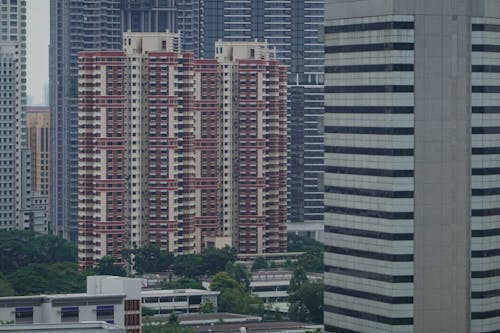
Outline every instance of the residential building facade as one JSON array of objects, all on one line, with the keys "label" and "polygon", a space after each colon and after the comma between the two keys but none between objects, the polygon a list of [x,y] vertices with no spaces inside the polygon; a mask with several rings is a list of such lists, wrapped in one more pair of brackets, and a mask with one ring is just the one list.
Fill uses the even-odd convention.
[{"label": "residential building facade", "polygon": [[274,58],[273,53],[263,43],[218,43],[217,59],[195,60],[192,53],[179,53],[179,35],[171,33],[125,33],[123,52],[82,52],[79,56],[79,258],[81,267],[92,267],[103,255],[112,255],[122,264],[121,249],[152,243],[173,253],[197,253],[209,246],[234,246],[244,253],[284,252],[286,245],[286,70]]},{"label": "residential building facade", "polygon": [[169,29],[175,30],[175,22],[171,22],[173,14],[172,1],[168,0],[58,0],[50,0],[51,17],[50,62],[49,74],[50,78],[51,131],[51,186],[50,190],[51,214],[55,234],[75,242],[77,238],[78,179],[78,157],[77,153],[78,139],[78,116],[77,112],[78,78],[78,70],[77,66],[78,52],[86,50],[121,50],[122,31],[153,31]]},{"label": "residential building facade", "polygon": [[325,159],[326,163],[325,182],[325,332],[494,332],[500,329],[498,294],[500,259],[497,238],[500,222],[497,188],[499,179],[498,154],[500,150],[498,101],[499,71],[500,3],[491,1],[401,1],[354,1],[326,0]]}]

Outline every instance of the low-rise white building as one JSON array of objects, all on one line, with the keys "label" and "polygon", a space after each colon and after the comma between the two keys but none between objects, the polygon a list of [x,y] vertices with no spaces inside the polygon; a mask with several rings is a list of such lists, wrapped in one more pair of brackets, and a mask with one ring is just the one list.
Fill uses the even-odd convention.
[{"label": "low-rise white building", "polygon": [[0,321],[17,325],[25,325],[77,323],[98,321],[116,325],[120,328],[125,328],[128,333],[139,333],[141,325],[141,280],[128,278],[109,276],[89,276],[87,280],[87,293],[6,297],[0,297]]},{"label": "low-rise white building", "polygon": [[125,329],[117,326],[102,322],[88,322],[84,323],[66,323],[56,324],[16,325],[0,325],[0,333],[46,333],[59,332],[64,333],[68,332],[75,333],[125,333]]},{"label": "low-rise white building", "polygon": [[177,290],[152,290],[142,291],[141,295],[142,301],[142,306],[155,310],[157,315],[168,314],[173,312],[180,313],[187,313],[200,312],[200,307],[204,304],[208,302],[212,303],[216,312],[217,310],[217,299],[220,292],[197,289],[181,289]]}]

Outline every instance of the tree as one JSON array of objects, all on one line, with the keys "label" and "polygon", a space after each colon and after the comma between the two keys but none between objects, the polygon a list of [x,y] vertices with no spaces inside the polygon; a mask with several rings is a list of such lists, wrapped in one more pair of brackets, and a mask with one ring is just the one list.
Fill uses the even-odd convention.
[{"label": "tree", "polygon": [[173,268],[172,266],[173,271],[176,275],[185,277],[189,279],[193,279],[201,276],[204,274],[203,265],[203,259],[200,255],[196,254],[188,254],[174,257]]},{"label": "tree", "polygon": [[210,289],[220,291],[220,294],[218,304],[218,308],[219,312],[230,312],[242,314],[259,313],[260,315],[263,311],[263,305],[261,300],[255,296],[251,295],[242,285],[235,280],[226,272],[222,272],[215,275],[210,285]]},{"label": "tree", "polygon": [[216,311],[215,306],[211,301],[207,300],[201,304],[200,308],[200,312],[203,313],[215,313]]},{"label": "tree", "polygon": [[307,319],[315,323],[322,324],[323,322],[323,296],[324,288],[323,283],[319,282],[306,282],[302,284],[297,292],[297,295],[301,302],[307,309],[309,315]]},{"label": "tree", "polygon": [[298,258],[297,263],[293,264],[290,262],[287,267],[293,267],[297,265],[301,266],[308,272],[324,272],[324,266],[323,262],[324,252],[324,246],[322,243],[315,240],[309,237],[290,234],[288,236],[288,248],[289,252],[306,252]]},{"label": "tree", "polygon": [[308,281],[308,279],[305,271],[303,267],[302,266],[298,266],[294,269],[293,273],[288,289],[289,294],[295,294],[299,289],[302,284]]},{"label": "tree", "polygon": [[122,267],[115,265],[115,261],[113,257],[111,256],[104,256],[99,261],[95,270],[97,275],[105,275],[122,276],[126,276],[126,272],[125,271]]},{"label": "tree", "polygon": [[258,258],[257,256],[252,265],[252,271],[258,270],[260,269],[264,269],[268,268],[268,266],[267,262],[264,257],[259,256]]},{"label": "tree", "polygon": [[38,234],[28,231],[11,230],[13,231],[0,231],[0,273],[9,274],[21,268],[33,263],[42,264],[44,263],[49,264],[60,262],[77,262],[77,250],[75,245],[61,238],[53,236]]},{"label": "tree", "polygon": [[141,316],[144,317],[149,317],[154,316],[157,312],[157,311],[151,308],[145,306],[141,306]]},{"label": "tree", "polygon": [[172,312],[169,317],[168,319],[168,323],[169,325],[173,325],[175,326],[179,325],[179,321],[178,317],[175,312]]},{"label": "tree", "polygon": [[225,272],[229,274],[232,278],[242,285],[245,289],[246,290],[248,290],[250,286],[250,279],[245,266],[243,264],[235,263],[228,262],[226,266]]},{"label": "tree", "polygon": [[86,276],[82,273],[78,271],[78,267],[76,263],[58,263],[54,264],[31,264],[8,275],[8,280],[15,291],[17,295],[23,295],[65,293],[73,293],[84,292],[86,287]]},{"label": "tree", "polygon": [[165,250],[162,250],[158,247],[152,244],[149,244],[144,247],[136,249],[129,249],[122,251],[123,256],[126,258],[127,262],[132,263],[132,255],[134,259],[133,269],[139,274],[157,272],[161,272],[165,271],[172,265],[173,261],[173,255]]},{"label": "tree", "polygon": [[15,292],[8,280],[0,273],[0,297],[12,296],[16,293]]},{"label": "tree", "polygon": [[237,251],[234,249],[227,246],[222,249],[213,248],[213,247],[206,249],[202,254],[202,259],[204,267],[204,270],[207,274],[212,275],[225,270],[226,265],[230,262],[232,263],[236,261],[237,255]]},{"label": "tree", "polygon": [[293,320],[304,321],[308,321],[309,314],[306,306],[302,303],[300,298],[298,292],[301,286],[308,281],[307,276],[305,271],[302,266],[297,266],[294,270],[288,289],[289,301],[290,304],[288,312],[289,318]]},{"label": "tree", "polygon": [[297,260],[297,265],[301,266],[308,272],[316,272],[320,273],[324,272],[324,270],[323,253],[310,253],[308,252],[299,257],[298,262]]}]

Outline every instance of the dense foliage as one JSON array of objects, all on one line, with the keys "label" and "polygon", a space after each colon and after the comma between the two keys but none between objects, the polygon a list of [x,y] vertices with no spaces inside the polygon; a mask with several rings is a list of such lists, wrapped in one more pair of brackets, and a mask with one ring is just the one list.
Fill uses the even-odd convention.
[{"label": "dense foliage", "polygon": [[203,289],[203,287],[202,282],[193,280],[185,279],[180,279],[182,280],[170,281],[165,281],[161,283],[161,288],[164,289]]},{"label": "dense foliage", "polygon": [[173,261],[172,269],[175,274],[190,279],[196,279],[205,276],[210,276],[223,271],[228,263],[232,263],[236,261],[237,253],[235,249],[228,247],[222,249],[210,248],[200,254],[188,254],[180,256],[176,256]]},{"label": "dense foliage", "polygon": [[[309,237],[290,234],[288,236],[288,252],[306,252],[300,257],[295,265],[301,266],[308,272],[317,272],[321,273],[324,272],[324,265],[323,261],[324,251],[324,246],[322,243],[315,240]],[[295,266],[291,264],[292,268]]]},{"label": "dense foliage", "polygon": [[122,251],[122,254],[129,264],[133,264],[133,268],[138,274],[149,273],[163,272],[169,269],[173,262],[174,258],[173,254],[161,249],[155,245],[149,244],[144,247],[136,249],[127,249]]},{"label": "dense foliage", "polygon": [[288,290],[290,307],[288,314],[290,319],[294,320],[318,323],[323,324],[323,283],[319,282],[314,282],[308,281],[305,270],[301,266],[297,266],[294,270],[293,275]]},{"label": "dense foliage", "polygon": [[33,232],[13,230],[14,231],[0,231],[0,272],[7,274],[11,273],[21,268],[33,263],[42,264],[49,264],[63,262],[77,262],[77,249],[75,245],[61,238],[48,235],[37,234]]}]

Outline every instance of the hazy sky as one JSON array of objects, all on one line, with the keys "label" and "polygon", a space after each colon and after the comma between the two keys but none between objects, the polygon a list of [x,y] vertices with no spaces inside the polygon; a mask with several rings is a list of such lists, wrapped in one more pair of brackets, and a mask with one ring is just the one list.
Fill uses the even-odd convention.
[{"label": "hazy sky", "polygon": [[34,104],[42,104],[44,99],[43,94],[44,85],[48,84],[49,79],[48,74],[48,47],[50,39],[50,13],[49,0],[28,0],[27,3],[27,94],[34,98]]}]

